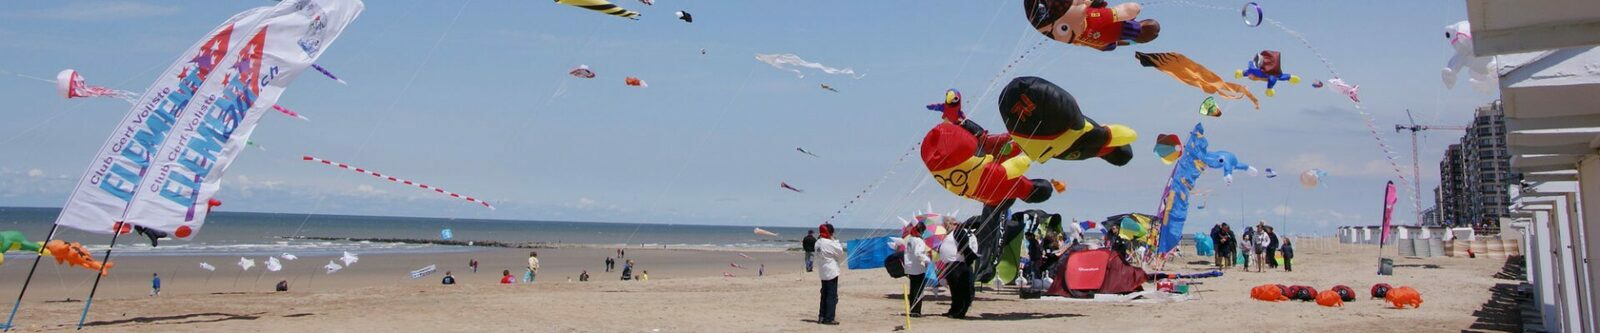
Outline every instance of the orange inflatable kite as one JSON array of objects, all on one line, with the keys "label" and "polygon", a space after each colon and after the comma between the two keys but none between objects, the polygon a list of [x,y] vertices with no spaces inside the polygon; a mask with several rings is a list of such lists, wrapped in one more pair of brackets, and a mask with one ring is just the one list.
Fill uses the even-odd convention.
[{"label": "orange inflatable kite", "polygon": [[1326,290],[1319,293],[1316,297],[1317,304],[1328,307],[1343,307],[1343,302],[1341,296],[1338,292],[1331,290]]},{"label": "orange inflatable kite", "polygon": [[1163,53],[1145,53],[1135,52],[1135,56],[1143,67],[1154,67],[1183,83],[1201,89],[1208,94],[1215,94],[1224,98],[1231,99],[1248,98],[1258,111],[1260,108],[1258,99],[1243,85],[1224,81],[1220,76],[1203,66],[1191,60],[1182,54],[1173,52]]},{"label": "orange inflatable kite", "polygon": [[107,271],[114,266],[112,263],[102,263],[92,258],[91,254],[84,246],[77,242],[67,242],[60,240],[52,240],[45,244],[45,248],[55,259],[58,264],[65,263],[72,266],[78,266],[92,270],[99,271],[101,275],[108,275]]},{"label": "orange inflatable kite", "polygon": [[1254,287],[1251,291],[1251,297],[1258,300],[1273,302],[1284,301],[1289,300],[1284,294],[1283,289],[1273,284],[1266,284]]},{"label": "orange inflatable kite", "polygon": [[1423,302],[1419,292],[1408,286],[1402,286],[1388,292],[1385,299],[1397,308],[1404,309],[1407,304],[1414,308],[1418,308]]}]

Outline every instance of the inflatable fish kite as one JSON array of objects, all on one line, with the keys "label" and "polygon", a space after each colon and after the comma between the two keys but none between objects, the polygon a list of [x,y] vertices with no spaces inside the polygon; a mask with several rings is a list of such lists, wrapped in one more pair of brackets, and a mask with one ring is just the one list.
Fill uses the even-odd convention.
[{"label": "inflatable fish kite", "polygon": [[60,240],[52,240],[44,245],[47,252],[54,257],[58,264],[66,263],[71,266],[76,266],[83,267],[90,270],[99,271],[102,276],[107,275],[109,269],[113,268],[113,263],[107,262],[103,263],[93,258],[90,253],[84,246],[77,242],[67,242]]}]

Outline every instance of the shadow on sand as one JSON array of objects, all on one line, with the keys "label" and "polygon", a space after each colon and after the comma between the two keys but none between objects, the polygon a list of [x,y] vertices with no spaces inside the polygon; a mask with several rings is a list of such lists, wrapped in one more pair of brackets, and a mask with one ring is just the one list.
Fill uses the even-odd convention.
[{"label": "shadow on sand", "polygon": [[97,321],[85,323],[84,326],[105,326],[126,324],[130,323],[149,324],[184,324],[218,322],[234,320],[257,320],[262,313],[258,313],[250,315],[242,315],[211,312],[213,313],[200,313],[169,316],[137,317],[125,319],[108,321]]}]

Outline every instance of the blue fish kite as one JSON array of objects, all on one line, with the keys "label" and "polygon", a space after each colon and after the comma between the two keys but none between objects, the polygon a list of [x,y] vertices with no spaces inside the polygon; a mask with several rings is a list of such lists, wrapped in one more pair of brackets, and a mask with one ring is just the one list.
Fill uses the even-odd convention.
[{"label": "blue fish kite", "polygon": [[1222,170],[1225,179],[1231,182],[1232,172],[1236,170],[1253,170],[1248,164],[1240,162],[1234,154],[1226,151],[1209,152],[1209,141],[1205,136],[1203,125],[1197,123],[1190,135],[1189,140],[1185,141],[1182,154],[1176,161],[1167,186],[1163,193],[1157,216],[1151,228],[1160,232],[1152,233],[1149,243],[1157,245],[1158,253],[1167,253],[1178,246],[1187,216],[1190,196],[1200,175],[1208,168],[1217,168]]}]

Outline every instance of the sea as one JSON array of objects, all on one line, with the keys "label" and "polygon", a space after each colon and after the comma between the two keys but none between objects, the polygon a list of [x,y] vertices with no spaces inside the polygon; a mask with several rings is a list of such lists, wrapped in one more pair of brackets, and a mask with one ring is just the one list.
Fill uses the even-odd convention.
[{"label": "sea", "polygon": [[[439,240],[444,229],[449,229],[455,241],[492,241],[516,243],[535,242],[558,246],[704,248],[751,248],[784,249],[798,247],[808,228],[758,226],[765,230],[777,233],[779,237],[763,236],[754,233],[755,226],[727,226],[676,224],[466,219],[237,212],[217,211],[209,216],[204,226],[194,238],[186,241],[163,239],[153,248],[147,238],[136,234],[120,235],[115,250],[118,255],[147,256],[210,256],[217,255],[266,256],[288,253],[299,255],[336,255],[345,251],[365,253],[430,253],[475,251],[481,248],[467,246],[361,241],[333,241],[300,239],[295,237],[323,237],[365,239],[398,239]],[[56,208],[0,207],[0,230],[20,230],[32,241],[44,241],[60,211]],[[94,251],[107,249],[112,235],[91,233],[63,227],[57,230],[56,239],[79,242]],[[896,230],[840,228],[839,239],[850,239],[896,234]],[[14,251],[7,256],[26,256]]]}]

